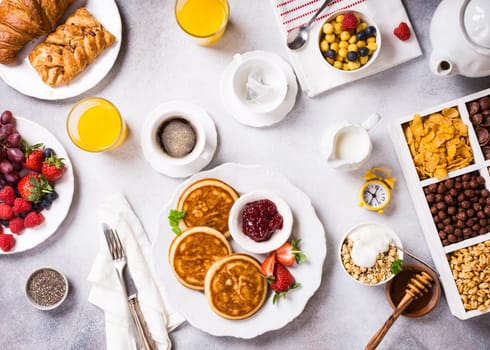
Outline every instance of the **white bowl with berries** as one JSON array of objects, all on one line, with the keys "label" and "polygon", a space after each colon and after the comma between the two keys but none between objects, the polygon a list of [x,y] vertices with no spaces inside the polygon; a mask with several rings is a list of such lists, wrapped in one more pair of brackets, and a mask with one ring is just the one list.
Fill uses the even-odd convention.
[{"label": "white bowl with berries", "polygon": [[334,71],[348,74],[365,70],[368,67],[375,61],[381,49],[381,34],[378,27],[372,18],[365,14],[357,11],[348,10],[334,13],[328,17],[320,28],[318,46],[319,52],[328,67]]},{"label": "white bowl with berries", "polygon": [[259,254],[270,252],[278,248],[287,241],[291,234],[293,222],[293,217],[292,212],[287,202],[274,192],[267,190],[255,190],[242,195],[238,199],[231,208],[229,218],[228,224],[231,235],[238,245],[247,251]]}]

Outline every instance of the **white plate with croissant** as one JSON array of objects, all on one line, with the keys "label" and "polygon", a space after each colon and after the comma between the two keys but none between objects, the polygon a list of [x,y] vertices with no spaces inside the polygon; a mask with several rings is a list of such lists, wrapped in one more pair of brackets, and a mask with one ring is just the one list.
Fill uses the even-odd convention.
[{"label": "white plate with croissant", "polygon": [[119,52],[122,38],[121,19],[115,0],[60,0],[42,1],[32,0],[33,8],[15,7],[16,0],[0,0],[0,77],[9,85],[23,94],[45,100],[58,100],[77,96],[98,84],[108,73],[114,64]]}]

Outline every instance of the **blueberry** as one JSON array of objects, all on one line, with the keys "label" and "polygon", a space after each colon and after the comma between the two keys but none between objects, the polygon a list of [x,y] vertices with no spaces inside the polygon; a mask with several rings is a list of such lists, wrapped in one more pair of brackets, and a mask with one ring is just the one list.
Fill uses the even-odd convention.
[{"label": "blueberry", "polygon": [[52,202],[49,200],[45,198],[43,198],[39,203],[42,209],[49,209],[51,206]]},{"label": "blueberry", "polygon": [[357,33],[357,40],[361,41],[366,40],[367,36],[365,31],[360,31],[362,32]]},{"label": "blueberry", "polygon": [[368,56],[369,51],[368,48],[364,47],[360,47],[362,48],[359,48],[358,52],[359,56],[364,57],[364,56]]},{"label": "blueberry", "polygon": [[21,213],[18,215],[22,218],[25,218],[26,217],[28,213]]},{"label": "blueberry", "polygon": [[367,37],[370,37],[375,35],[376,34],[376,30],[374,26],[368,26],[370,27],[366,28],[365,32]]},{"label": "blueberry", "polygon": [[36,202],[35,204],[34,202],[32,206],[34,211],[39,212],[43,210],[44,209],[41,205],[41,202]]},{"label": "blueberry", "polygon": [[5,227],[9,227],[9,220],[0,220],[0,224],[4,226]]},{"label": "blueberry", "polygon": [[49,201],[52,202],[58,198],[59,196],[56,191],[55,192],[54,190],[46,194],[44,198]]},{"label": "blueberry", "polygon": [[326,56],[329,58],[335,59],[337,54],[335,50],[330,49],[326,52]]},{"label": "blueberry", "polygon": [[48,147],[44,149],[44,156],[47,158],[53,155],[55,155],[55,153],[53,149]]},{"label": "blueberry", "polygon": [[347,59],[350,61],[356,61],[358,57],[358,56],[357,52],[353,51],[349,51],[347,54]]}]

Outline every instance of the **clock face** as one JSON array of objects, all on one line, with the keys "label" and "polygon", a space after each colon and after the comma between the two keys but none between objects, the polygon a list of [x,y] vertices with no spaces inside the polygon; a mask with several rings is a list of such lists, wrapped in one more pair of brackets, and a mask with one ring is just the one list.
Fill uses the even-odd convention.
[{"label": "clock face", "polygon": [[372,182],[373,183],[368,183],[363,192],[363,200],[370,206],[374,208],[379,208],[387,204],[388,198],[389,198],[388,189],[380,183]]}]

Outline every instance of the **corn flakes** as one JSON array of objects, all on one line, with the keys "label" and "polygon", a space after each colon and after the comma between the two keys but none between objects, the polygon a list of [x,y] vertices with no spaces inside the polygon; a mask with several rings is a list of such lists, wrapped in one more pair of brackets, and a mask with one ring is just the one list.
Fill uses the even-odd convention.
[{"label": "corn flakes", "polygon": [[466,166],[472,163],[473,159],[473,154],[469,143],[467,126],[462,122],[457,108],[451,107],[423,118],[419,114],[415,114],[413,120],[404,126],[404,134],[418,174],[421,179],[425,179],[431,177],[442,179],[447,177],[449,172]]}]

